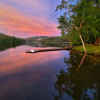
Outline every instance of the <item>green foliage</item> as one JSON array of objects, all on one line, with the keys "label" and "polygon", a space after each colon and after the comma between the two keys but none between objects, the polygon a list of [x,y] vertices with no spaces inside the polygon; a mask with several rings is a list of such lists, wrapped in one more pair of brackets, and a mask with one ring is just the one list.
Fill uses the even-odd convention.
[{"label": "green foliage", "polygon": [[85,42],[86,43],[90,43],[94,44],[95,40],[99,37],[100,37],[100,2],[97,0],[76,0],[76,4],[74,0],[62,0],[61,4],[59,5],[57,5],[56,11],[59,10],[65,9],[64,10],[63,16],[62,14],[58,19],[59,24],[58,29],[62,30],[61,31],[62,36],[65,37],[67,34],[70,38],[70,42],[71,41],[79,42],[80,36],[79,38],[78,33],[75,28],[76,27],[77,27],[79,32],[81,33],[82,37]]},{"label": "green foliage", "polygon": [[23,39],[14,37],[15,36],[10,36],[0,33],[0,50],[5,49],[11,47],[16,47],[17,45],[27,42]]},{"label": "green foliage", "polygon": [[[95,53],[99,55],[100,55],[100,46],[87,45],[86,44],[87,53],[91,54],[95,54]],[[84,52],[83,47],[81,46],[77,46],[79,47],[75,47],[74,49],[80,51],[80,52]]]},{"label": "green foliage", "polygon": [[79,46],[83,44],[80,42],[71,42],[71,45],[74,46]]}]

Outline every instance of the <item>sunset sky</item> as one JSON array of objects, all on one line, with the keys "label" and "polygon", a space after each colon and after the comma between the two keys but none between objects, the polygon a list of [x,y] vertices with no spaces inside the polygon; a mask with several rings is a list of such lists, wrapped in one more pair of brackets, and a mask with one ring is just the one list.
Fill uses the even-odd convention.
[{"label": "sunset sky", "polygon": [[59,4],[61,0],[0,0],[0,33],[3,33],[14,36],[26,38],[26,37],[37,36],[53,36],[60,35],[60,31],[57,28],[58,24],[57,19],[59,17],[60,13],[60,11],[56,12],[55,11],[57,4]]}]

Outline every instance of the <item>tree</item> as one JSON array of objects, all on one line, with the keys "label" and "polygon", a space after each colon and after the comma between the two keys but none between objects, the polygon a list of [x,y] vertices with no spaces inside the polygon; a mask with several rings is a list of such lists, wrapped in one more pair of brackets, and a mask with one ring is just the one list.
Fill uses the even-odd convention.
[{"label": "tree", "polygon": [[99,21],[100,23],[99,15],[100,17],[100,11],[99,13],[100,8],[96,7],[94,0],[81,0],[77,5],[73,7],[73,14],[74,12],[73,17],[74,23],[78,28],[85,42],[86,40],[89,44],[89,42],[94,43],[97,37],[100,36],[100,31],[99,27],[100,27]]},{"label": "tree", "polygon": [[99,16],[100,14],[99,9],[100,11],[100,6],[98,6],[99,4],[97,0],[76,0],[76,2],[73,0],[62,0],[61,4],[56,6],[56,11],[59,10],[65,9],[63,10],[64,14],[59,17],[61,18],[58,18],[59,26],[58,28],[61,29],[61,34],[63,31],[63,35],[65,31],[65,34],[69,33],[72,38],[73,34],[72,36],[73,32],[76,36],[77,32],[79,36],[83,46],[83,48],[85,52],[86,53],[87,53],[84,42],[85,41],[92,43],[94,43],[94,42],[99,35],[100,37],[100,28],[99,30],[100,24],[98,24],[100,21]]}]

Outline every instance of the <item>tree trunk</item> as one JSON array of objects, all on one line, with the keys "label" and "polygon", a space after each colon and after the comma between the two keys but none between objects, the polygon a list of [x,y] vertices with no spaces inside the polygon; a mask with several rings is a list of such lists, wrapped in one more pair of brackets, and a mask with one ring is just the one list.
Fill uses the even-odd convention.
[{"label": "tree trunk", "polygon": [[[87,54],[87,53],[84,42],[80,33],[78,30],[78,27],[75,27],[78,32],[79,35],[83,46],[83,48],[86,54]],[[67,1],[68,0],[66,0],[67,8],[68,6],[68,11],[71,17],[71,13],[69,5]],[[80,24],[80,28],[81,26],[83,22]]]},{"label": "tree trunk", "polygon": [[87,50],[86,50],[84,42],[80,33],[81,32],[79,32],[77,27],[75,27],[78,32],[79,35],[82,43],[83,48],[86,54],[87,54]]},{"label": "tree trunk", "polygon": [[70,43],[70,47],[72,47],[71,42]]},{"label": "tree trunk", "polygon": [[85,52],[84,56],[83,56],[81,61],[77,69],[77,72],[81,66],[82,65],[87,54]]}]

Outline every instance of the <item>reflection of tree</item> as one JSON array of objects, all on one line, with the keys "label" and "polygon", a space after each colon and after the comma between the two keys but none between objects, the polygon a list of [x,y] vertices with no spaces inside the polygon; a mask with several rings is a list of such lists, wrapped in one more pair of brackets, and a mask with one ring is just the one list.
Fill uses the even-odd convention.
[{"label": "reflection of tree", "polygon": [[79,65],[82,58],[82,56],[81,55],[77,53],[72,53],[71,51],[70,56],[70,58],[69,59],[65,58],[64,57],[64,61],[69,68],[68,67],[67,72],[63,70],[61,70],[59,75],[57,75],[57,80],[55,84],[55,88],[59,91],[59,95],[57,96],[55,96],[55,100],[61,100],[62,97],[63,99],[64,94],[68,94],[70,96],[75,100],[98,100],[100,97],[99,98],[100,92],[99,93],[100,87],[100,63],[96,64],[93,60],[86,56],[84,60],[84,62],[78,70],[77,72],[77,69],[78,65]]},{"label": "reflection of tree", "polygon": [[22,43],[22,44],[10,45],[4,45],[0,46],[0,51],[3,51],[10,48],[14,48],[18,46],[24,45],[26,43]]},{"label": "reflection of tree", "polygon": [[38,43],[34,42],[33,43],[27,42],[27,45],[35,47],[62,47],[61,43],[45,43],[43,42],[44,43],[40,42],[36,42]]},{"label": "reflection of tree", "polygon": [[82,65],[87,54],[86,52],[84,55],[85,56],[83,56],[81,61],[77,68],[78,71],[79,69]]}]

